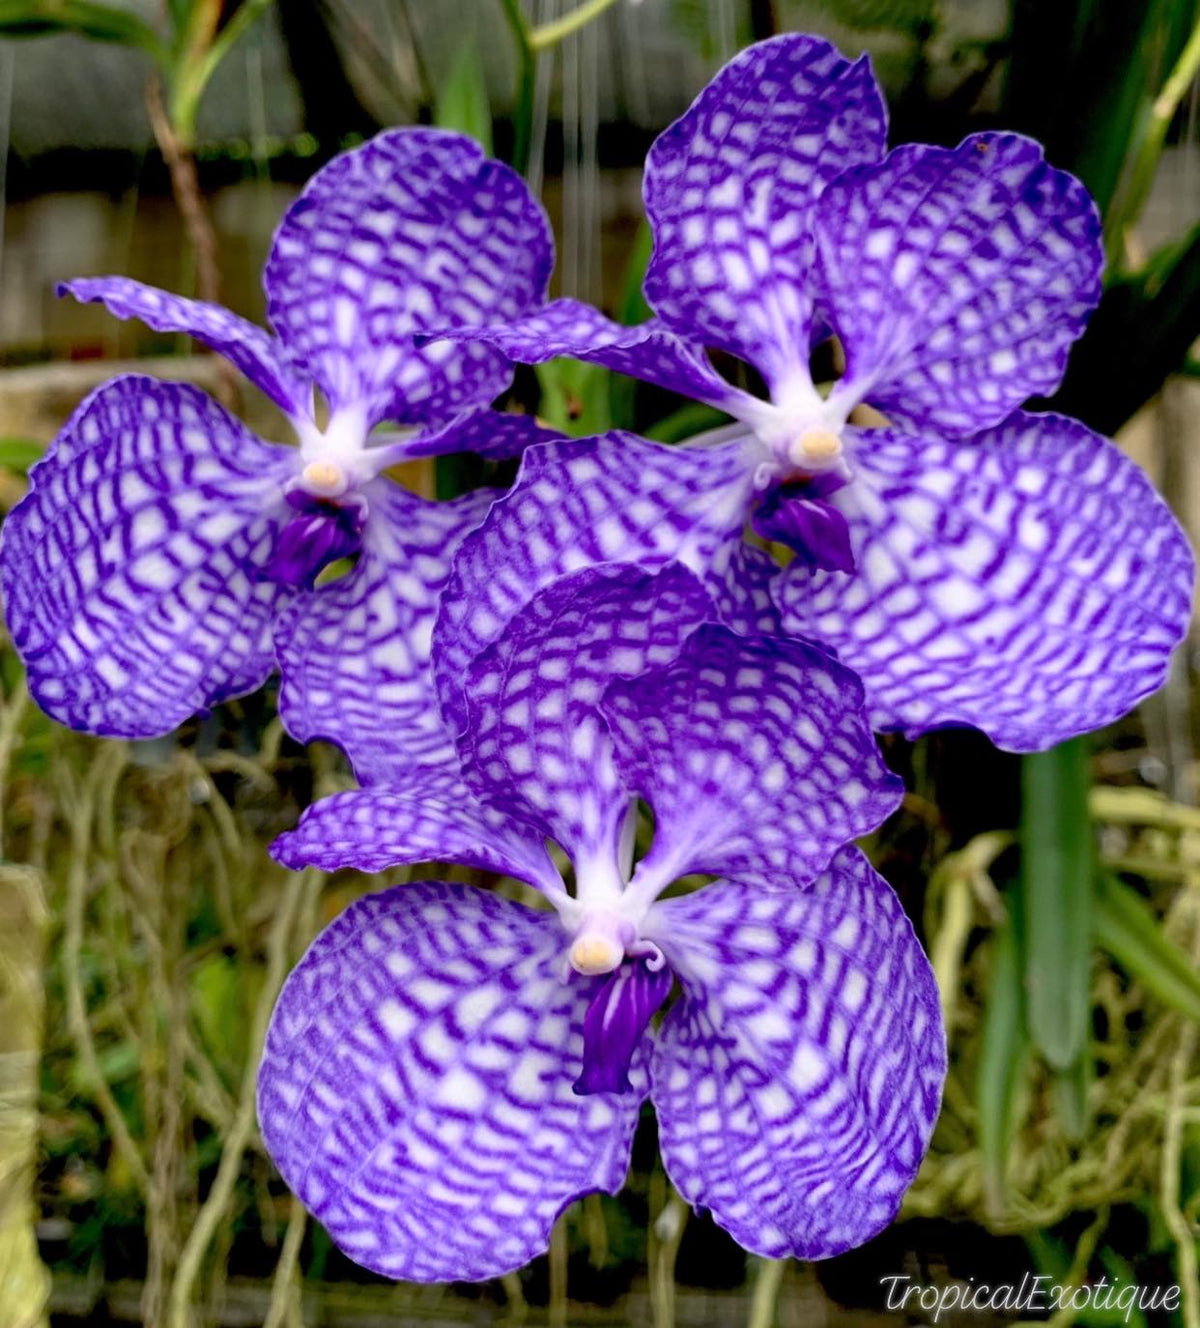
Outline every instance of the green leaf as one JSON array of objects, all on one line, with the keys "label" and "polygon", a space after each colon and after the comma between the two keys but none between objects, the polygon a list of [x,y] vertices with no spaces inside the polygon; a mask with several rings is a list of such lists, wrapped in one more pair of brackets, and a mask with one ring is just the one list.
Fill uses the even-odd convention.
[{"label": "green leaf", "polygon": [[601,366],[563,357],[536,366],[536,373],[542,392],[539,415],[551,427],[573,436],[585,436],[606,431],[613,426],[609,390],[609,372]]},{"label": "green leaf", "polygon": [[469,38],[461,43],[457,57],[448,77],[442,82],[438,92],[433,118],[435,125],[467,134],[480,143],[489,157],[493,152],[492,122],[484,74],[475,41]]},{"label": "green leaf", "polygon": [[1200,975],[1185,952],[1166,936],[1159,921],[1136,891],[1114,876],[1102,874],[1098,881],[1093,922],[1095,941],[1152,994],[1174,1009],[1200,1023]]},{"label": "green leaf", "polygon": [[134,12],[90,0],[0,0],[0,38],[32,37],[71,32],[95,40],[141,48],[161,64],[165,59],[164,48],[157,32]]},{"label": "green leaf", "polygon": [[1091,1003],[1090,965],[1092,946],[1091,912],[1094,871],[1094,843],[1088,804],[1090,781],[1088,739],[1078,738],[1041,753],[1025,756],[1022,761],[1021,884],[1024,906],[1024,963],[1029,1033],[1049,1065],[1063,1071],[1083,1054],[1089,1032]]},{"label": "green leaf", "polygon": [[1089,1092],[1094,1079],[1094,1061],[1090,1046],[1086,1045],[1073,1063],[1064,1069],[1054,1071],[1052,1085],[1058,1123],[1064,1137],[1073,1142],[1080,1142],[1086,1137],[1090,1123],[1090,1114],[1088,1100]]},{"label": "green leaf", "polygon": [[1112,434],[1158,391],[1167,376],[1185,365],[1190,348],[1200,334],[1200,223],[1181,240],[1158,251],[1140,272],[1122,277],[1108,287],[1084,337],[1073,350],[1064,384],[1054,399],[1055,408],[1077,416],[1102,433]]},{"label": "green leaf", "polygon": [[683,441],[695,435],[728,423],[728,417],[714,408],[700,403],[690,403],[673,412],[643,431],[645,436],[659,442],[674,443]]},{"label": "green leaf", "polygon": [[1135,4],[1117,4],[1096,0],[1061,0],[1053,5],[1041,0],[1014,0],[1003,122],[1006,127],[1027,132],[1045,144],[1048,160],[1079,175],[1106,216],[1149,108],[1187,41],[1194,7],[1171,0],[1148,0]]},{"label": "green leaf", "polygon": [[615,313],[616,320],[622,324],[633,325],[643,322],[652,317],[652,311],[643,294],[643,285],[646,272],[653,251],[653,236],[648,224],[644,218],[639,223],[629,250],[629,254],[622,277],[620,298]]},{"label": "green leaf", "polygon": [[39,440],[18,436],[0,437],[0,467],[23,474],[44,455],[46,444]]},{"label": "green leaf", "polygon": [[1009,916],[994,934],[977,1072],[978,1136],[987,1208],[995,1218],[1002,1215],[1005,1207],[1006,1169],[1017,1124],[1017,1101],[1028,1059],[1029,1043],[1024,1017],[1020,947],[1021,903],[1019,892],[1008,890]]}]

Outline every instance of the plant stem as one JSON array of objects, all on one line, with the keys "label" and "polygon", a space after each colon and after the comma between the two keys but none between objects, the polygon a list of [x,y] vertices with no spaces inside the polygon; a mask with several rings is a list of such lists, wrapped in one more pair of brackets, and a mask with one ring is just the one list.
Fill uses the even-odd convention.
[{"label": "plant stem", "polygon": [[789,1261],[782,1259],[762,1259],[759,1263],[758,1273],[754,1283],[751,1307],[747,1328],[772,1328],[776,1319],[776,1312],[779,1290]]},{"label": "plant stem", "polygon": [[528,32],[528,42],[535,53],[549,49],[599,16],[614,4],[617,0],[586,0],[574,10],[558,19],[541,25]]},{"label": "plant stem", "polygon": [[519,66],[516,106],[513,118],[514,140],[510,164],[522,175],[527,173],[532,133],[536,78],[536,52],[531,40],[531,33],[520,7],[520,0],[501,0],[503,10],[517,47]]},{"label": "plant stem", "polygon": [[1123,255],[1128,232],[1140,216],[1152,183],[1170,124],[1182,99],[1200,71],[1200,21],[1198,21],[1165,83],[1150,108],[1131,163],[1106,218],[1105,230],[1106,250],[1109,263],[1115,267]]}]

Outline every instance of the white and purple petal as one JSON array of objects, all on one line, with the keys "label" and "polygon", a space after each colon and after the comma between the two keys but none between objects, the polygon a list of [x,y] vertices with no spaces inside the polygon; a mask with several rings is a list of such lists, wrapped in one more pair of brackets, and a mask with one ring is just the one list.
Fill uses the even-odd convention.
[{"label": "white and purple petal", "polygon": [[685,114],[656,140],[648,156],[645,183],[646,210],[654,235],[654,250],[645,281],[646,298],[665,323],[686,338],[723,349],[756,366],[777,394],[797,375],[807,383],[813,312],[809,288],[811,250],[809,227],[813,206],[830,180],[846,168],[879,160],[886,143],[886,110],[866,57],[850,63],[827,41],[801,34],[786,34],[749,47],[724,67]]},{"label": "white and purple petal", "polygon": [[441,720],[430,667],[430,645],[439,596],[449,574],[450,561],[462,538],[483,519],[495,494],[481,490],[446,503],[429,503],[381,476],[363,491],[368,508],[361,553],[355,566],[343,577],[297,597],[279,618],[274,635],[281,676],[280,715],[290,734],[300,742],[328,740],[344,749],[361,783],[385,783],[414,766],[457,769],[457,755]]},{"label": "white and purple petal", "polygon": [[165,734],[201,709],[259,686],[274,667],[270,630],[273,616],[290,593],[261,575],[282,524],[280,485],[293,466],[294,451],[262,442],[197,388],[130,374],[109,382],[86,399],[30,475],[31,489],[4,522],[0,577],[11,638],[25,663],[32,693],[46,712],[70,727],[110,736],[143,738]]},{"label": "white and purple petal", "polygon": [[259,1075],[258,1108],[264,1143],[286,1181],[348,1257],[386,1277],[421,1282],[489,1279],[519,1267],[546,1249],[553,1224],[567,1204],[591,1190],[615,1193],[623,1183],[646,1079],[644,1067],[634,1065],[635,1092],[578,1095],[571,1090],[582,1058],[584,1014],[594,983],[562,976],[562,930],[556,918],[468,886],[429,882],[395,888],[355,902],[319,936],[285,985],[272,1018]]},{"label": "white and purple petal", "polygon": [[469,452],[494,460],[505,460],[520,456],[526,448],[535,444],[556,441],[563,436],[556,431],[545,427],[533,416],[487,409],[466,411],[447,423],[423,429],[397,447],[396,451],[406,459]]},{"label": "white and purple petal", "polygon": [[877,727],[916,734],[938,727],[969,725],[982,729],[998,746],[1015,751],[1039,750],[1118,719],[1164,682],[1170,655],[1190,623],[1194,565],[1186,537],[1143,473],[1111,443],[1061,415],[1016,413],[1004,425],[964,442],[878,430],[846,435],[853,480],[830,498],[849,523],[856,567],[854,574],[809,570],[795,563],[774,583],[787,630],[830,647],[865,683],[870,713]]},{"label": "white and purple petal", "polygon": [[562,297],[516,319],[458,333],[452,339],[462,341],[478,339],[495,348],[515,363],[538,364],[562,355],[590,362],[655,384],[733,414],[760,409],[762,404],[727,381],[714,369],[701,344],[685,340],[655,318],[634,327],[616,323],[592,307],[574,299]]},{"label": "white and purple petal", "polygon": [[680,1195],[711,1214],[744,1248],[767,1257],[814,1259],[833,1256],[868,1241],[893,1219],[926,1151],[939,1108],[947,1054],[935,978],[897,898],[857,849],[844,849],[811,890],[780,893],[726,881],[656,905],[647,926],[683,985],[683,998],[667,1013],[652,1060],[652,1088],[664,1165]]},{"label": "white and purple petal", "polygon": [[1032,395],[1050,395],[1061,380],[1070,348],[1099,299],[1103,251],[1099,215],[1088,193],[1075,177],[1047,165],[1037,142],[1014,134],[981,133],[967,138],[954,150],[917,144],[896,148],[882,163],[852,169],[829,186],[815,217],[821,308],[846,349],[846,373],[838,391],[870,402],[900,425],[966,435],[997,424]]},{"label": "white and purple petal", "polygon": [[59,284],[58,295],[68,294],[82,302],[100,302],[113,315],[122,319],[136,318],[157,332],[187,334],[225,357],[289,416],[308,417],[312,411],[311,388],[306,376],[297,372],[280,343],[263,330],[221,306],[209,302],[178,296],[125,277],[80,278]]},{"label": "white and purple petal", "polygon": [[634,564],[605,564],[562,577],[537,594],[511,619],[495,642],[473,659],[462,680],[466,704],[465,726],[457,739],[466,779],[482,800],[538,826],[564,848],[581,871],[585,863],[599,870],[614,863],[631,799],[614,760],[612,741],[597,705],[613,679],[628,678],[673,660],[690,632],[712,614],[711,601],[694,575],[679,563],[654,574]]},{"label": "white and purple petal", "polygon": [[640,875],[668,880],[694,872],[731,875],[767,888],[787,890],[812,881],[842,845],[877,828],[899,804],[903,786],[881,760],[862,705],[862,688],[855,676],[818,649],[797,642],[765,637],[740,637],[723,627],[708,625],[693,633],[673,663],[608,684],[600,709],[612,733],[618,767],[629,790],[649,802],[655,817],[654,846],[638,868]]},{"label": "white and purple petal", "polygon": [[462,679],[467,665],[500,635],[507,623],[539,590],[560,576],[591,564],[632,561],[652,570],[680,560],[702,580],[723,619],[738,627],[754,620],[765,625],[774,621],[773,609],[765,601],[770,560],[744,543],[742,534],[753,485],[753,464],[743,440],[704,448],[672,448],[616,432],[589,439],[532,448],[525,454],[516,484],[460,547],[442,603],[434,636],[434,667],[444,712],[455,733],[466,726]]},{"label": "white and purple petal", "polygon": [[346,791],[323,798],[305,810],[295,828],[279,836],[269,850],[280,863],[296,871],[311,866],[330,872],[350,868],[372,874],[394,866],[436,861],[467,866],[522,880],[557,898],[564,892],[561,879],[546,849],[542,835],[512,815],[481,803],[452,771],[416,768],[396,774],[390,786]]},{"label": "white and purple petal", "polygon": [[500,353],[479,343],[416,345],[416,333],[514,318],[543,300],[553,262],[552,237],[544,214],[518,174],[487,157],[471,138],[439,129],[407,127],[383,132],[362,146],[339,155],[312,178],[279,226],[264,275],[270,319],[289,351],[335,407],[360,402],[372,423],[387,418],[406,425],[443,421],[470,407],[488,404],[510,384],[511,366]]}]

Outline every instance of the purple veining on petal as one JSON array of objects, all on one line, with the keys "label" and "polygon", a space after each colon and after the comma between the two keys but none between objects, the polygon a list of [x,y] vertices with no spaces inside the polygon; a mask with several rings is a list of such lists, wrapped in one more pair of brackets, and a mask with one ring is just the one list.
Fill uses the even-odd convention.
[{"label": "purple veining on petal", "polygon": [[920,1164],[937,1118],[946,1066],[946,1047],[935,977],[898,899],[857,849],[846,848],[810,890],[770,891],[726,881],[656,905],[647,926],[679,978],[683,994],[664,1018],[651,1065],[663,1165],[686,1201],[705,1210],[744,1247],[766,1257],[826,1258],[864,1243],[891,1221]]},{"label": "purple veining on petal", "polygon": [[913,143],[895,149],[883,162],[849,170],[829,187],[815,216],[820,302],[845,348],[847,367],[843,390],[864,397],[900,425],[964,435],[998,424],[1032,394],[1051,394],[1061,379],[1069,350],[1099,299],[1103,249],[1097,208],[1078,179],[1045,163],[1040,145],[1017,134],[973,134],[953,150]]},{"label": "purple veining on petal", "polygon": [[[572,299],[557,299],[514,320],[446,334],[450,339],[461,341],[480,340],[518,363],[537,364],[563,355],[604,366],[704,402],[735,415],[755,405],[755,399],[726,381],[714,368],[700,344],[687,341],[655,318],[634,327],[618,324],[590,306]],[[418,345],[439,335],[417,337]]]},{"label": "purple veining on petal", "polygon": [[441,717],[430,668],[430,638],[439,596],[449,574],[450,561],[462,538],[484,518],[496,491],[482,490],[445,502],[426,501],[382,475],[364,490],[372,511],[355,568],[334,582],[297,596],[277,619],[274,636],[281,678],[279,713],[289,733],[299,741],[330,740],[344,749],[361,784],[391,783],[415,767],[458,771],[458,757]]},{"label": "purple veining on petal", "polygon": [[576,1095],[570,1086],[582,1053],[586,984],[561,981],[562,929],[556,918],[474,887],[420,881],[357,900],[320,934],[286,982],[273,1013],[258,1079],[258,1114],[265,1145],[286,1181],[349,1257],[386,1277],[422,1282],[489,1279],[519,1267],[546,1250],[552,1226],[565,1206],[590,1191],[617,1192],[626,1177],[633,1134],[648,1081],[644,1053],[631,1069],[632,1093]]},{"label": "purple veining on petal", "polygon": [[478,144],[465,136],[436,128],[407,127],[383,132],[360,147],[339,155],[311,179],[279,225],[265,271],[269,318],[298,365],[310,373],[334,407],[351,401],[364,403],[371,423],[387,418],[402,424],[442,423],[466,408],[487,405],[509,385],[512,368],[503,356],[484,344],[417,346],[415,333],[443,327],[460,327],[516,317],[543,301],[553,261],[552,241],[546,216],[520,177],[507,166],[486,158]]},{"label": "purple veining on petal", "polygon": [[862,687],[855,675],[817,648],[799,642],[766,637],[742,637],[721,626],[705,625],[694,632],[673,663],[609,683],[600,708],[613,737],[617,765],[629,790],[644,798],[654,811],[657,832],[648,854],[639,864],[631,889],[658,889],[688,872],[726,873],[769,889],[793,889],[813,879],[842,845],[877,828],[898,805],[904,787],[882,762],[864,710]]},{"label": "purple veining on petal", "polygon": [[452,729],[461,732],[466,724],[463,679],[468,665],[500,635],[505,625],[538,590],[557,578],[590,563],[633,562],[652,570],[680,560],[702,580],[723,620],[739,628],[778,626],[766,586],[774,570],[765,554],[746,545],[741,535],[754,479],[740,440],[707,448],[673,448],[616,431],[599,437],[528,449],[514,487],[493,505],[485,521],[463,541],[442,600],[434,635],[434,666],[444,712]]},{"label": "purple veining on petal", "polygon": [[827,499],[848,481],[834,471],[807,479],[772,486],[751,513],[751,523],[756,533],[765,540],[781,543],[790,548],[810,567],[853,573],[855,564],[848,525],[844,516]]},{"label": "purple veining on petal", "polygon": [[576,1094],[611,1093],[625,1094],[633,1091],[628,1076],[631,1061],[652,1017],[666,999],[673,983],[673,974],[663,964],[654,969],[646,959],[639,958],[624,962],[621,967],[599,980],[598,987],[587,1008],[583,1023],[583,1068],[573,1087]]},{"label": "purple veining on petal", "polygon": [[542,827],[580,866],[580,860],[614,862],[630,800],[613,759],[611,738],[595,706],[609,683],[674,659],[691,630],[712,615],[712,605],[695,575],[678,563],[653,573],[636,564],[609,563],[583,569],[549,583],[513,616],[497,639],[473,659],[462,678],[467,710],[463,729],[456,734],[466,780],[483,800]]},{"label": "purple veining on petal", "polygon": [[319,573],[335,561],[359,553],[369,507],[368,501],[363,495],[351,492],[340,499],[329,499],[312,495],[302,488],[293,486],[285,490],[285,497],[294,514],[286,520],[277,533],[271,552],[258,570],[264,578],[294,589],[311,590]]},{"label": "purple veining on petal", "polygon": [[278,493],[293,464],[293,450],[264,443],[196,387],[129,374],[103,385],[85,400],[30,475],[31,489],[3,522],[0,572],[9,629],[27,669],[32,694],[49,714],[70,727],[110,736],[145,738],[168,733],[198,710],[261,685],[273,667],[269,626],[287,592],[255,574],[273,543],[286,509]]},{"label": "purple veining on petal", "polygon": [[728,351],[758,368],[775,389],[799,373],[806,379],[814,308],[808,283],[811,249],[808,228],[812,208],[828,181],[848,167],[880,159],[886,142],[886,111],[867,58],[850,63],[826,40],[801,34],[785,34],[749,47],[722,68],[683,116],[659,136],[648,155],[645,183],[646,210],[654,235],[654,250],[644,283],[648,301],[665,323],[684,337]]},{"label": "purple veining on petal", "polygon": [[1190,623],[1194,562],[1186,537],[1141,470],[1109,442],[1064,416],[1016,412],[1002,425],[965,442],[887,430],[856,432],[847,441],[856,479],[832,498],[849,523],[860,566],[853,577],[792,564],[774,584],[788,631],[824,644],[863,679],[875,726],[916,735],[932,728],[967,724],[982,728],[999,747],[1018,751],[1038,750],[1116,720],[1163,683],[1171,653]]},{"label": "purple veining on petal", "polygon": [[136,318],[157,332],[184,332],[224,356],[288,415],[305,417],[311,414],[311,390],[306,377],[296,372],[279,340],[219,305],[175,295],[124,277],[80,278],[59,284],[57,294],[68,294],[82,302],[101,302],[110,313],[121,319]]}]

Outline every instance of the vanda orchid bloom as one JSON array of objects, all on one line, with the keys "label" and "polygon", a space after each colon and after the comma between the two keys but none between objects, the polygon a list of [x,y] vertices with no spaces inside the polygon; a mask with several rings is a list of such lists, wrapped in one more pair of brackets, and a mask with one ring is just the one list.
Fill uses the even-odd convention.
[{"label": "vanda orchid bloom", "polygon": [[[285,985],[272,1020],[259,1079],[259,1118],[267,1147],[285,1179],[348,1256],[386,1276],[413,1280],[484,1279],[518,1267],[545,1249],[557,1214],[581,1193],[621,1187],[642,1099],[654,1099],[665,1166],[673,1184],[749,1249],[770,1256],[826,1257],[865,1241],[890,1221],[923,1156],[938,1108],[946,1054],[934,977],[895,896],[848,840],[873,828],[896,806],[900,785],[878,760],[855,677],[817,649],[711,625],[709,596],[679,563],[654,574],[628,564],[584,569],[543,588],[466,670],[467,724],[457,737],[467,789],[439,799],[425,781],[338,794],[315,805],[275,849],[286,865],[365,868],[439,858],[497,870],[536,885],[552,908],[536,910],[475,887],[438,882],[402,885],[356,902],[320,935]],[[655,835],[648,853],[631,866],[635,796],[651,806]],[[727,878],[680,897],[660,899],[667,886],[694,871]],[[550,838],[569,854],[576,888],[569,894],[545,849]],[[648,1025],[676,978],[682,991],[655,1034]]]},{"label": "vanda orchid bloom", "polygon": [[[416,346],[413,335],[423,328],[518,315],[543,300],[554,256],[546,218],[520,178],[460,134],[410,127],[385,133],[332,161],[313,178],[278,227],[263,279],[274,337],[218,306],[177,297],[121,277],[73,280],[63,290],[162,331],[184,331],[223,354],[285,412],[300,447],[264,443],[194,387],[132,375],[117,378],[90,395],[31,474],[31,491],[4,523],[0,574],[12,638],[26,665],[33,694],[48,713],[71,727],[108,735],[143,738],[167,732],[198,710],[258,687],[279,662],[282,718],[296,738],[331,737],[347,749],[361,778],[377,773],[399,757],[442,760],[442,735],[426,674],[436,600],[457,541],[482,517],[493,494],[473,494],[445,504],[428,503],[386,478],[385,469],[404,459],[458,451],[510,457],[545,433],[529,418],[484,410],[511,382],[510,362],[484,346]],[[314,579],[329,562],[358,553],[352,572],[314,591]],[[329,419],[318,423],[316,392],[323,396]],[[371,433],[384,420],[401,427],[388,435]]]},{"label": "vanda orchid bloom", "polygon": [[[531,455],[514,492],[472,539],[481,552],[516,527],[529,536],[523,594],[559,574],[583,541],[596,557],[654,562],[679,556],[718,587],[737,560],[744,602],[727,606],[735,619],[746,612],[748,565],[760,592],[767,579],[785,630],[826,645],[863,680],[874,725],[914,734],[945,725],[973,725],[1010,750],[1036,750],[1116,719],[1159,685],[1189,619],[1194,562],[1181,530],[1139,470],[1108,442],[1066,417],[1018,410],[1028,396],[1052,393],[1100,291],[1101,234],[1094,204],[1076,179],[1047,165],[1036,142],[1010,133],[976,133],[954,149],[908,144],[885,154],[886,112],[866,57],[851,64],[821,39],[792,33],[741,52],[651,148],[644,197],[655,244],[644,291],[657,317],[637,328],[620,327],[581,303],[562,299],[487,332],[488,343],[527,363],[567,354],[629,373],[720,408],[738,423],[709,441],[671,450],[616,433],[557,454]],[[810,347],[832,331],[844,350],[845,374],[824,394],[810,375]],[[715,347],[754,366],[767,384],[767,400],[735,388],[714,369],[704,350]],[[758,533],[795,551],[788,568],[774,576],[756,549],[735,554],[748,519]],[[468,624],[446,637],[442,667],[451,673],[484,638]],[[493,595],[464,558],[456,601],[469,618],[476,597]],[[864,402],[887,415],[885,428],[853,423],[851,413]],[[578,535],[565,531],[564,507],[572,510]]]}]

